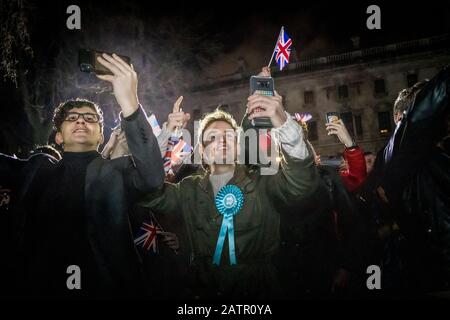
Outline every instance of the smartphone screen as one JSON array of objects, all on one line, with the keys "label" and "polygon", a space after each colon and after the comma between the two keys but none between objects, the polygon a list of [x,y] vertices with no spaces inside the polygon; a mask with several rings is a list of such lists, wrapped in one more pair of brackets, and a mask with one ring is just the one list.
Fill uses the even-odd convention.
[{"label": "smartphone screen", "polygon": [[[269,96],[274,96],[274,82],[272,77],[264,77],[252,76],[250,79],[250,94],[259,94]],[[270,118],[265,117],[259,118],[252,119],[251,124],[255,127],[268,128],[272,127],[272,122],[271,124]],[[261,110],[258,108],[253,112],[258,112]]]},{"label": "smartphone screen", "polygon": [[105,74],[111,74],[111,72],[101,64],[98,62],[97,58],[103,54],[100,52],[94,51],[93,54],[93,59],[94,71],[95,73],[100,75]]},{"label": "smartphone screen", "polygon": [[340,119],[340,114],[337,112],[330,112],[326,113],[326,123],[335,123],[339,121]]},{"label": "smartphone screen", "polygon": [[[79,49],[79,66],[81,71],[86,72],[93,72],[99,75],[112,74],[111,72],[97,61],[97,57],[101,56],[104,52],[93,50]],[[119,55],[126,63],[131,64],[131,60],[128,56]]]}]

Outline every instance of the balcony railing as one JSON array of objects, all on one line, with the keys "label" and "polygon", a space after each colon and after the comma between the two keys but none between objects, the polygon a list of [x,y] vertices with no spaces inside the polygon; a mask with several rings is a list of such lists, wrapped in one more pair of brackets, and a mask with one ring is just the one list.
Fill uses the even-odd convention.
[{"label": "balcony railing", "polygon": [[[358,50],[340,54],[316,58],[308,60],[289,63],[282,75],[316,71],[371,61],[386,58],[391,58],[403,55],[416,53],[433,50],[438,50],[442,49],[450,51],[450,34],[415,40]],[[202,83],[192,87],[192,91],[200,91],[219,88],[224,86],[237,85],[247,82],[250,76],[259,73],[259,70],[253,70],[242,73],[236,73],[219,77],[211,78]],[[275,65],[271,70],[273,75],[279,73]]]}]

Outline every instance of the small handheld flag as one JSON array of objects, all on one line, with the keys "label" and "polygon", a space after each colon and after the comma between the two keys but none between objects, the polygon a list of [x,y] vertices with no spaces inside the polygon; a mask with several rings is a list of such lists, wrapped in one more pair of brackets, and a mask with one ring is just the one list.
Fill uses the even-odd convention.
[{"label": "small handheld flag", "polygon": [[142,226],[140,227],[140,231],[138,235],[134,240],[134,242],[136,246],[140,246],[148,252],[151,248],[154,254],[155,253],[157,252],[157,232],[161,229],[152,222],[154,221],[150,221],[148,222],[144,222]]},{"label": "small handheld flag", "polygon": [[173,175],[173,166],[179,165],[183,162],[187,155],[191,153],[193,148],[189,144],[184,141],[182,137],[177,137],[176,135],[172,135],[169,139],[163,161],[164,161],[164,169],[166,174]]},{"label": "small handheld flag", "polygon": [[270,66],[274,56],[277,63],[280,69],[281,72],[289,62],[292,44],[292,40],[289,35],[285,32],[284,27],[282,27],[279,34],[271,59],[268,66],[269,68]]}]

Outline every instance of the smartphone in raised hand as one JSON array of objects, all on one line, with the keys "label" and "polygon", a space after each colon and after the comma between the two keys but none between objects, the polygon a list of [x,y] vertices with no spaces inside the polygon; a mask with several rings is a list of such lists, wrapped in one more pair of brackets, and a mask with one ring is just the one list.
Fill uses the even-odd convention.
[{"label": "smartphone in raised hand", "polygon": [[326,113],[326,123],[335,123],[339,121],[340,119],[340,113],[338,112],[330,112]]},{"label": "smartphone in raised hand", "polygon": [[[274,96],[274,81],[272,77],[252,76],[250,79],[250,94],[260,94],[270,96]],[[260,128],[271,128],[272,124],[269,117],[263,117],[261,118],[255,118],[251,120],[252,126]],[[257,107],[254,112],[258,112],[260,111]]]},{"label": "smartphone in raised hand", "polygon": [[[101,56],[104,52],[95,50],[81,49],[79,51],[78,62],[81,72],[92,72],[98,75],[105,75],[107,74],[112,75],[111,71],[106,68],[97,61],[97,57]],[[128,64],[131,64],[131,60],[129,57],[122,55],[117,55],[121,58]],[[108,53],[106,54],[113,55]]]}]

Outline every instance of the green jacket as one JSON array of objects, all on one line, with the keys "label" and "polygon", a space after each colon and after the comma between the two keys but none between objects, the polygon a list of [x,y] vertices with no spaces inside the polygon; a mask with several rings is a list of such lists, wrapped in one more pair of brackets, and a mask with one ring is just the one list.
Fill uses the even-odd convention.
[{"label": "green jacket", "polygon": [[259,170],[240,165],[237,166],[233,177],[228,183],[238,186],[244,194],[244,204],[240,212],[234,217],[235,243],[237,265],[229,265],[228,240],[226,237],[220,267],[213,265],[213,258],[219,233],[223,219],[215,207],[214,196],[208,173],[194,175],[186,178],[177,184],[166,183],[156,192],[149,195],[142,205],[150,208],[156,213],[181,215],[185,223],[192,252],[191,262],[193,287],[197,289],[193,294],[208,298],[220,296],[234,297],[251,296],[266,297],[273,296],[278,290],[273,267],[270,260],[279,248],[280,236],[279,232],[281,208],[293,206],[313,194],[319,185],[319,177],[312,157],[301,160],[285,155],[276,175],[260,175]]}]

